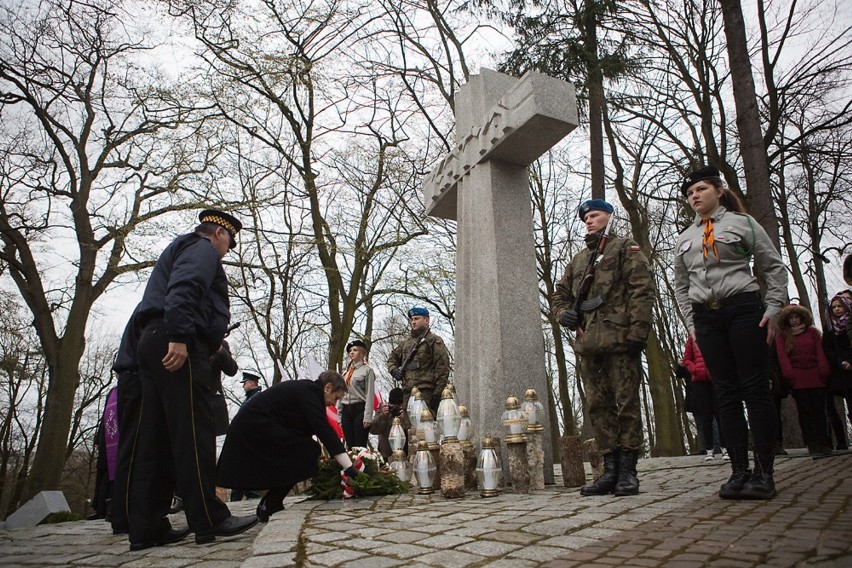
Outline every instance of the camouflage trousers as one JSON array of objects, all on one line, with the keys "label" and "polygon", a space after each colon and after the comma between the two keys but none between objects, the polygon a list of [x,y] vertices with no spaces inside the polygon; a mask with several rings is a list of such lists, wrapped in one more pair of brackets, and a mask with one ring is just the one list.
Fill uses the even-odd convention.
[{"label": "camouflage trousers", "polygon": [[606,454],[618,449],[638,450],[643,442],[640,399],[639,395],[641,379],[641,358],[631,357],[624,353],[612,353],[610,354],[589,354],[579,357],[579,368],[583,382],[588,408],[588,414],[600,453]]}]

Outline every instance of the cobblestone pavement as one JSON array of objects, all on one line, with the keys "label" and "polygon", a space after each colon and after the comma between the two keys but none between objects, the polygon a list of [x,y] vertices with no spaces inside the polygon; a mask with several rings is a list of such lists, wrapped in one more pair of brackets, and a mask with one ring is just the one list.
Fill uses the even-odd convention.
[{"label": "cobblestone pavement", "polygon": [[[730,473],[727,461],[704,462],[701,456],[639,460],[641,494],[633,497],[580,497],[576,490],[553,486],[527,496],[507,492],[486,500],[475,494],[459,500],[413,494],[332,502],[288,500],[286,509],[244,534],[203,546],[195,545],[190,537],[183,543],[130,553],[126,537],[113,536],[104,521],[83,521],[0,532],[0,566],[110,566],[217,567],[353,566],[364,568],[392,566],[490,567],[665,566],[674,568],[701,567],[801,566],[852,567],[852,452],[813,461],[799,451],[777,460],[775,477],[780,495],[768,502],[719,500],[715,493]],[[257,501],[233,504],[234,514],[248,514]]]}]

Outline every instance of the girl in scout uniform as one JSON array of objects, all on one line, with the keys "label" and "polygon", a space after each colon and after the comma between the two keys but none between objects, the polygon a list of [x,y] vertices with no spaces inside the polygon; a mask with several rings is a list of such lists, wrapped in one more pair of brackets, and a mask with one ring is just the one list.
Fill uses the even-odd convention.
[{"label": "girl in scout uniform", "polygon": [[375,393],[375,374],[367,361],[367,351],[366,344],[361,340],[357,339],[350,342],[346,347],[350,362],[343,376],[346,381],[348,389],[346,394],[339,403],[342,430],[348,447],[367,447],[369,434],[368,429],[373,420]]},{"label": "girl in scout uniform", "polygon": [[[677,241],[675,262],[675,286],[676,296],[689,332],[700,347],[718,395],[721,428],[731,457],[732,476],[720,489],[720,497],[730,499],[771,499],[776,493],[773,476],[776,411],[771,395],[768,367],[768,346],[774,338],[776,320],[786,300],[787,272],[774,245],[758,222],[746,213],[739,199],[727,187],[716,167],[708,166],[687,175],[680,190],[696,214],[694,222],[682,233]],[[761,299],[758,283],[752,272],[752,260],[766,280],[766,294]],[[754,469],[750,469],[747,443],[749,425],[754,439]],[[743,409],[744,401],[748,412],[748,425]]]}]

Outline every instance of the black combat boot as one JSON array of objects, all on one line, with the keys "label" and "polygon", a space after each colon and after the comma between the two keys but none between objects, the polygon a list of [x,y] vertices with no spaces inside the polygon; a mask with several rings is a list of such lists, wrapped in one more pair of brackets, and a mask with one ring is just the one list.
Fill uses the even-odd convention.
[{"label": "black combat boot", "polygon": [[755,451],[755,464],[753,472],[750,479],[745,483],[740,493],[740,498],[747,499],[768,500],[775,496],[777,492],[775,488],[773,476],[774,456],[772,452],[759,452]]},{"label": "black combat boot", "polygon": [[621,449],[620,454],[620,459],[618,480],[613,491],[615,496],[624,496],[637,495],[639,492],[639,481],[637,475],[637,471],[638,451]]},{"label": "black combat boot", "polygon": [[732,447],[727,449],[730,459],[732,474],[728,481],[722,485],[719,492],[719,496],[724,499],[740,499],[742,490],[744,485],[751,477],[751,471],[749,468],[749,462],[748,451],[746,447]]},{"label": "black combat boot", "polygon": [[590,484],[582,487],[580,491],[581,495],[585,496],[600,495],[605,495],[612,492],[618,480],[619,460],[619,450],[616,450],[604,455],[604,472],[597,480]]}]

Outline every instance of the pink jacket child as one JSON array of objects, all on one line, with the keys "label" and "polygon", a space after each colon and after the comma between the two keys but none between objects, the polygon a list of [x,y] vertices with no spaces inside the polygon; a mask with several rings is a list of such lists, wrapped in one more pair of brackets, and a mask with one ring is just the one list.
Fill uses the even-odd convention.
[{"label": "pink jacket child", "polygon": [[810,311],[799,305],[789,305],[783,309],[778,321],[779,332],[776,337],[777,354],[782,376],[789,382],[793,389],[803,389],[824,388],[831,373],[829,363],[822,346],[822,335],[813,325],[813,318]]}]

